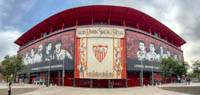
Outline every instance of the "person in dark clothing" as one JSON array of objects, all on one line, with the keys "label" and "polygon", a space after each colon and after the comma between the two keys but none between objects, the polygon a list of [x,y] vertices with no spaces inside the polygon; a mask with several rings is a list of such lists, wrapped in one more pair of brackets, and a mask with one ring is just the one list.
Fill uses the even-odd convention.
[{"label": "person in dark clothing", "polygon": [[191,80],[192,79],[188,78],[188,85],[190,85]]},{"label": "person in dark clothing", "polygon": [[11,91],[12,87],[11,89],[12,82],[9,83],[8,91],[8,95],[11,95]]}]

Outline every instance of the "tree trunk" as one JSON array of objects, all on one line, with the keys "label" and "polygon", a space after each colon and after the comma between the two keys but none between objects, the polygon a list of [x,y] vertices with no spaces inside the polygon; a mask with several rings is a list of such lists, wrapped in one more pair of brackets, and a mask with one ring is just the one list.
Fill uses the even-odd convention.
[{"label": "tree trunk", "polygon": [[200,82],[200,72],[198,72],[198,78]]},{"label": "tree trunk", "polygon": [[13,80],[14,84],[16,81],[15,77],[15,73],[13,73]]},{"label": "tree trunk", "polygon": [[8,75],[6,78],[7,84],[8,82]]}]

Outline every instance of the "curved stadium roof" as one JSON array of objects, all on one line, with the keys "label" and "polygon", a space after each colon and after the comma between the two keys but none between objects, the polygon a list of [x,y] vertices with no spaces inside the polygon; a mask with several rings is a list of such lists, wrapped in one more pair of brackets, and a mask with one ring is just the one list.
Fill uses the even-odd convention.
[{"label": "curved stadium roof", "polygon": [[72,27],[78,25],[89,25],[93,23],[94,22],[108,22],[108,24],[113,25],[117,25],[124,26],[124,22],[127,27],[133,27],[144,31],[150,33],[150,31],[152,32],[156,32],[158,33],[160,38],[163,39],[176,46],[179,47],[185,43],[187,42],[183,40],[183,39],[166,26],[161,23],[160,22],[144,13],[132,8],[118,6],[98,5],[94,5],[90,6],[87,6],[72,8],[58,13],[44,20],[38,24],[36,25],[26,32],[19,38],[15,41],[15,43],[21,46],[23,46],[32,41],[36,39],[41,38],[41,36],[44,32],[48,32],[49,33],[64,28]]}]

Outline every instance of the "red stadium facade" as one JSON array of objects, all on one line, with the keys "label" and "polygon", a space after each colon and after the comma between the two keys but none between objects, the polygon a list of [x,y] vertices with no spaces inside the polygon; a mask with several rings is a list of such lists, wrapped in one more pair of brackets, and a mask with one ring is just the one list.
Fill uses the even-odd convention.
[{"label": "red stadium facade", "polygon": [[158,82],[163,81],[162,76],[162,71],[159,70],[160,59],[163,58],[172,57],[177,60],[180,64],[184,61],[183,52],[180,47],[187,42],[185,41],[170,29],[153,18],[137,10],[130,8],[117,6],[95,5],[93,6],[86,6],[69,9],[56,14],[44,20],[29,30],[14,42],[21,47],[18,52],[23,56],[23,63],[27,65],[27,69],[18,74],[19,81],[30,83],[38,82],[40,83],[79,87],[129,87],[150,84],[153,76],[154,81]]}]

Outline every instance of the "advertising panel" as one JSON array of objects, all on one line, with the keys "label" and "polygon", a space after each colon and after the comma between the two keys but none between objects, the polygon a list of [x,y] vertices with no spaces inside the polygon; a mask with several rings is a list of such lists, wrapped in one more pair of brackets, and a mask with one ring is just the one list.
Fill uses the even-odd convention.
[{"label": "advertising panel", "polygon": [[152,71],[150,70],[154,69],[154,71],[159,71],[159,65],[162,57],[163,58],[167,58],[171,56],[172,57],[179,62],[180,65],[183,59],[183,55],[182,51],[167,44],[159,40],[149,36],[142,33],[141,33],[134,31],[126,31],[127,39],[126,38],[127,52],[127,70],[130,71],[140,71],[142,67],[144,70],[145,71]]},{"label": "advertising panel", "polygon": [[76,37],[77,35],[76,42],[76,56],[75,73],[75,78],[95,79],[125,79],[126,77],[125,53],[125,45],[124,34],[124,30],[123,28],[119,28],[99,27],[88,27],[86,28],[78,28],[76,32]]},{"label": "advertising panel", "polygon": [[31,45],[26,48],[19,51],[19,52],[23,57],[23,61],[26,66],[27,64],[27,69],[23,72],[35,72],[46,71],[50,69],[53,70],[62,70],[64,64],[65,69],[72,70],[73,70],[74,50],[74,31],[66,31],[55,35],[53,35],[42,40]]}]

